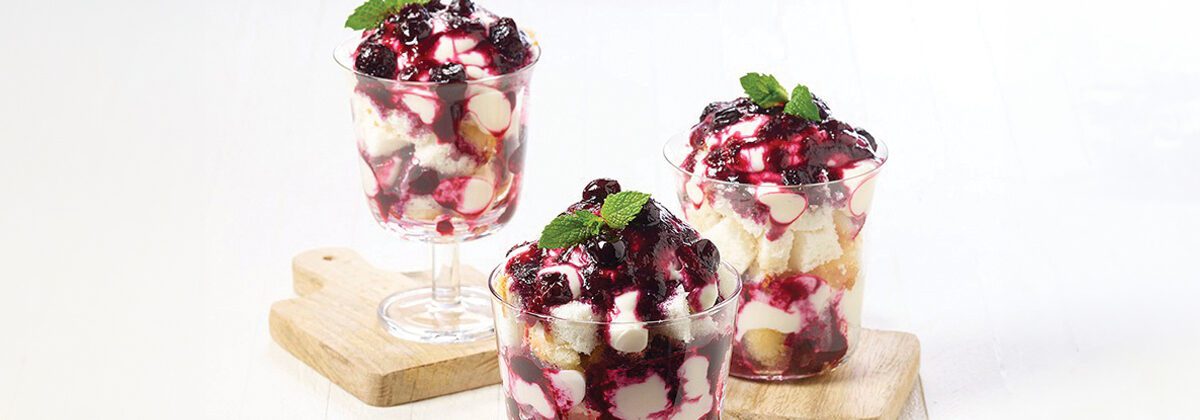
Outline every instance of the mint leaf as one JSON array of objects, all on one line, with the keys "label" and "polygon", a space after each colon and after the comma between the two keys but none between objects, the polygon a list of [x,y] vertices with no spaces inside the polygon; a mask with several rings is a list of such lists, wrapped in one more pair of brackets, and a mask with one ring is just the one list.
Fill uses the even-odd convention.
[{"label": "mint leaf", "polygon": [[818,108],[814,101],[810,91],[805,85],[799,84],[792,91],[791,98],[784,108],[784,112],[791,115],[799,116],[808,120],[816,122],[820,121],[820,113]]},{"label": "mint leaf", "polygon": [[377,26],[387,15],[388,6],[384,0],[368,0],[367,2],[357,7],[353,13],[348,17],[345,23],[346,27],[357,30],[363,30]]},{"label": "mint leaf", "polygon": [[363,30],[376,27],[385,19],[390,15],[396,13],[409,4],[423,4],[429,0],[368,0],[357,8],[347,19],[344,25],[350,29]]},{"label": "mint leaf", "polygon": [[589,237],[599,235],[604,224],[604,220],[600,217],[590,212],[580,210],[575,213],[580,217],[584,218],[585,226]]},{"label": "mint leaf", "polygon": [[581,210],[571,214],[560,215],[550,222],[543,230],[538,242],[538,247],[544,249],[565,248],[580,243],[593,236],[598,235],[603,224],[603,220],[594,214]]},{"label": "mint leaf", "polygon": [[649,194],[633,191],[625,191],[609,195],[602,204],[600,217],[586,210],[578,210],[573,213],[560,215],[554,219],[544,228],[538,241],[538,247],[544,249],[552,249],[569,247],[581,243],[590,238],[599,235],[605,225],[614,229],[622,229],[638,215],[650,198]]},{"label": "mint leaf", "polygon": [[622,229],[640,213],[644,205],[648,202],[650,195],[648,194],[634,191],[623,191],[608,196],[605,199],[601,209],[601,216],[609,227],[616,229]]},{"label": "mint leaf", "polygon": [[757,73],[748,73],[740,78],[740,83],[748,97],[756,104],[765,108],[769,108],[784,104],[788,101],[788,94],[786,89],[778,82],[774,76]]}]

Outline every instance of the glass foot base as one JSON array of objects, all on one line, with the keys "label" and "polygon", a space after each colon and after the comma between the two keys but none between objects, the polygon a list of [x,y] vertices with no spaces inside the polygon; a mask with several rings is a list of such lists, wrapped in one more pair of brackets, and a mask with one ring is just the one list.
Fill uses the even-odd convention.
[{"label": "glass foot base", "polygon": [[446,305],[434,302],[431,288],[424,288],[394,293],[383,300],[378,309],[378,316],[385,329],[394,336],[407,340],[428,343],[466,343],[491,338],[493,334],[493,323],[491,315],[490,293],[483,288],[463,286],[460,290],[460,305]]},{"label": "glass foot base", "polygon": [[798,374],[760,374],[741,372],[735,373],[731,371],[730,376],[753,381],[772,382],[781,382],[792,381],[821,376],[829,374],[836,370],[844,364],[844,360],[836,365],[827,368],[817,372]]}]

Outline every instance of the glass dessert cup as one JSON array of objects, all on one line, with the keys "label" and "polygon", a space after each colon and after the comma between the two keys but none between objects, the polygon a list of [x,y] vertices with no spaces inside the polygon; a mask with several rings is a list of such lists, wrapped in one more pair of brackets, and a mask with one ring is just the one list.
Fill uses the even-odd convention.
[{"label": "glass dessert cup", "polygon": [[745,281],[737,322],[730,370],[732,376],[760,380],[790,380],[820,375],[835,369],[853,354],[860,330],[864,281],[862,273],[863,229],[880,169],[887,160],[887,148],[880,142],[877,151],[879,161],[863,162],[861,167],[851,168],[843,180],[793,186],[744,184],[708,178],[686,171],[684,161],[690,150],[688,133],[675,136],[664,146],[664,156],[676,172],[677,192],[685,219],[704,236],[716,244],[724,262],[731,264]]},{"label": "glass dessert cup", "polygon": [[[734,333],[734,324],[743,284],[730,266],[722,265],[720,275],[736,279],[732,291],[722,292],[726,299],[705,310],[683,317],[649,322],[590,322],[533,313],[513,305],[508,299],[507,277],[502,264],[493,271],[490,280],[497,334],[499,365],[508,419],[565,419],[625,418],[716,419],[720,417]],[[644,345],[641,351],[625,352],[615,349],[614,337],[621,337],[620,348],[630,349],[630,337]]]},{"label": "glass dessert cup", "polygon": [[363,185],[372,214],[383,228],[405,239],[432,244],[432,287],[398,292],[382,300],[377,312],[384,327],[395,336],[413,341],[445,343],[474,341],[490,337],[493,329],[488,293],[483,287],[460,286],[459,243],[485,237],[503,227],[515,213],[523,174],[526,137],[529,82],[540,52],[534,45],[534,57],[528,65],[508,74],[453,83],[411,82],[377,78],[354,70],[352,55],[360,39],[350,39],[334,49],[334,60],[345,69],[351,89],[351,105]]}]

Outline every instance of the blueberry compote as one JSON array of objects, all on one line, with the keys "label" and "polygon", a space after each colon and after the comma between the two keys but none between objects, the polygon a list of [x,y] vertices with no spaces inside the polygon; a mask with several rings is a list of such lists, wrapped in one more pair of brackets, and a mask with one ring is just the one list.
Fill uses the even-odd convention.
[{"label": "blueberry compote", "polygon": [[409,81],[458,82],[509,73],[523,68],[536,58],[530,41],[511,18],[499,17],[467,0],[454,0],[449,2],[433,1],[425,4],[413,3],[386,18],[377,27],[365,30],[354,57],[354,70],[380,78]]},{"label": "blueberry compote", "polygon": [[819,99],[813,99],[819,110],[821,121],[812,121],[783,112],[784,106],[760,107],[747,98],[739,98],[728,102],[713,102],[705,108],[698,123],[692,128],[689,139],[694,151],[684,160],[683,168],[695,174],[722,181],[755,184],[802,185],[839,180],[844,178],[849,167],[856,162],[875,158],[877,145],[870,133],[830,117],[828,107]]},{"label": "blueberry compote", "polygon": [[[506,395],[510,418],[645,418],[678,419],[718,418],[731,346],[739,285],[736,275],[722,273],[718,248],[651,198],[646,201],[623,229],[605,225],[598,232],[566,247],[545,249],[533,241],[514,246],[493,286],[508,305],[497,305],[497,325]],[[569,206],[561,217],[585,211],[602,218],[609,199],[623,193],[616,180],[597,179],[586,186],[579,201]]]},{"label": "blueberry compote", "polygon": [[[713,102],[704,109],[698,122],[689,133],[690,152],[680,165],[685,171],[714,180],[757,185],[802,186],[822,184],[820,189],[815,188],[804,194],[809,205],[829,204],[844,205],[852,192],[847,189],[847,184],[836,181],[856,176],[862,168],[882,163],[877,155],[878,146],[871,133],[830,117],[828,106],[818,98],[813,98],[820,115],[820,121],[813,121],[783,112],[784,106],[764,108],[744,97],[725,102]],[[724,194],[741,215],[761,224],[771,224],[770,237],[775,240],[786,228],[787,221],[771,220],[771,205],[732,188]]]},{"label": "blueberry compote", "polygon": [[[605,229],[598,235],[587,239],[582,243],[566,249],[544,249],[535,246],[517,247],[522,251],[509,260],[507,268],[511,281],[510,288],[526,311],[550,315],[549,307],[575,300],[588,304],[601,314],[613,311],[615,296],[632,291],[638,292],[636,315],[640,321],[662,320],[669,317],[665,308],[665,302],[681,288],[686,291],[699,290],[718,281],[719,253],[708,240],[700,238],[696,232],[652,199],[646,202],[638,216],[623,229]],[[597,179],[585,188],[582,200],[568,207],[565,213],[573,213],[581,210],[600,215],[603,202],[607,195],[621,191],[615,180]],[[691,309],[697,311],[702,307],[698,292],[689,295]],[[578,277],[578,297],[572,295],[568,277]],[[553,271],[544,271],[544,267],[564,267]]]},{"label": "blueberry compote", "polygon": [[523,167],[527,94],[530,74],[527,70],[537,58],[537,49],[511,18],[499,17],[467,0],[410,4],[384,18],[377,26],[366,30],[349,58],[356,75],[352,105],[364,173],[364,186],[378,220],[393,230],[420,239],[451,236],[466,239],[488,233],[509,219],[515,206]]}]

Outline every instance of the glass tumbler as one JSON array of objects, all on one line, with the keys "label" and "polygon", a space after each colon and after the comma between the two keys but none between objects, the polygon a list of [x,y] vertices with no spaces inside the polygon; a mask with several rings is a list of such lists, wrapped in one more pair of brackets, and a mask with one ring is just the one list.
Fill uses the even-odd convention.
[{"label": "glass tumbler", "polygon": [[358,40],[353,38],[334,49],[335,61],[346,70],[362,185],[372,214],[382,227],[403,239],[431,243],[432,287],[401,291],[384,299],[377,311],[384,328],[397,337],[424,342],[466,342],[490,337],[493,325],[490,315],[489,293],[482,287],[460,287],[459,243],[484,237],[503,227],[515,213],[522,179],[527,138],[528,103],[530,79],[541,50],[535,45],[532,63],[509,74],[453,83],[413,82],[377,78],[354,70],[352,57]]},{"label": "glass tumbler", "polygon": [[712,179],[689,172],[682,163],[690,150],[687,133],[673,137],[664,148],[664,155],[676,174],[677,193],[686,219],[704,236],[715,243],[723,259],[743,275],[745,283],[738,315],[730,375],[757,380],[789,380],[819,375],[835,369],[852,354],[860,331],[864,282],[862,266],[863,232],[878,175],[888,153],[882,142],[877,149],[878,161],[865,161],[847,171],[852,175],[837,181],[793,186],[745,184]]},{"label": "glass tumbler", "polygon": [[[728,266],[720,268],[726,280],[720,294],[724,300],[707,309],[685,317],[649,322],[592,322],[528,312],[513,304],[508,295],[508,280],[503,265],[494,270],[489,281],[493,295],[500,371],[508,419],[635,419],[652,418],[719,419],[720,415],[734,334],[734,320],[740,300],[741,280]],[[629,347],[629,336],[641,337],[643,346]],[[618,351],[611,342],[615,335],[623,338]],[[626,352],[638,347],[640,351]]]}]

